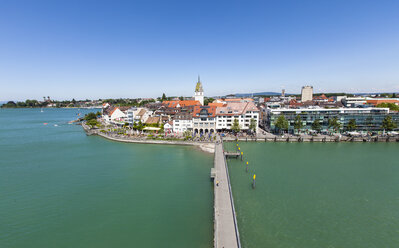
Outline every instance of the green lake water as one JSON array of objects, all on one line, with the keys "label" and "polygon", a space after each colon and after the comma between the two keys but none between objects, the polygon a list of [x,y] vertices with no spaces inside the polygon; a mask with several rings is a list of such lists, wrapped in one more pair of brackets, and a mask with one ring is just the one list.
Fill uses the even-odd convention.
[{"label": "green lake water", "polygon": [[[300,248],[328,248],[339,247],[362,248],[399,247],[399,144],[395,143],[249,143],[243,142],[239,145],[244,154],[244,161],[233,159],[228,160],[242,247]],[[226,150],[233,150],[236,143],[225,143]],[[251,187],[253,173],[256,174],[256,189]],[[249,173],[245,171],[245,161],[249,161]]]},{"label": "green lake water", "polygon": [[213,155],[204,153],[192,147],[131,144],[113,142],[94,136],[86,136],[80,126],[67,124],[67,122],[88,111],[73,109],[45,109],[42,114],[39,109],[0,109],[0,247],[13,248],[36,247],[44,248],[137,247],[211,247],[213,238],[213,189],[209,177],[210,169],[213,165]]}]

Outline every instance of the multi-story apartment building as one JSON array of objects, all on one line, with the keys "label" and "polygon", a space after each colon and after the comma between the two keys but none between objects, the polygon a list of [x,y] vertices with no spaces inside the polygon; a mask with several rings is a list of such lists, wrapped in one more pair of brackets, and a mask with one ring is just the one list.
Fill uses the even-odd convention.
[{"label": "multi-story apartment building", "polygon": [[301,92],[301,101],[303,102],[312,101],[313,99],[313,87],[311,86],[303,86]]},{"label": "multi-story apartment building", "polygon": [[265,122],[268,127],[272,130],[276,130],[275,122],[280,115],[284,115],[289,124],[288,130],[293,133],[295,118],[299,115],[302,121],[303,130],[307,130],[312,129],[312,124],[318,119],[323,131],[329,129],[329,119],[337,118],[341,125],[341,130],[347,130],[349,121],[353,119],[356,122],[357,130],[372,131],[381,130],[382,122],[384,118],[389,114],[399,127],[399,112],[392,112],[387,108],[340,108],[334,109],[312,108],[310,109],[268,109]]},{"label": "multi-story apartment building", "polygon": [[172,129],[174,133],[182,133],[188,130],[188,131],[192,131],[193,127],[193,118],[191,113],[189,112],[180,112],[176,114],[175,113],[172,124],[173,128]]},{"label": "multi-story apartment building", "polygon": [[258,128],[259,120],[259,110],[253,102],[250,101],[246,102],[228,102],[221,107],[217,107],[216,112],[216,130],[230,130],[235,118],[237,119],[241,130],[248,130],[252,119],[256,122],[256,129]]},{"label": "multi-story apartment building", "polygon": [[152,116],[152,113],[154,112],[147,110],[149,109],[144,108],[130,107],[126,112],[126,117],[127,115],[126,122],[128,122],[131,126],[135,123],[137,123],[141,121],[143,123],[145,123],[150,116]]}]

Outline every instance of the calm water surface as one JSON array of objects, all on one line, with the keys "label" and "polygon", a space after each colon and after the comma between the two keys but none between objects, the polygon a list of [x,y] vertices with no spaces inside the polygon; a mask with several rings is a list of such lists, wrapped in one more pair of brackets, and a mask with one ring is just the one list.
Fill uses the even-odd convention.
[{"label": "calm water surface", "polygon": [[[243,247],[264,247],[279,248],[298,247],[302,248],[341,247],[361,248],[372,247],[399,247],[399,144],[395,143],[286,143],[248,143],[239,143],[245,157],[243,162],[232,159],[228,161],[241,239]],[[256,188],[254,191],[251,186],[253,174],[256,174]],[[227,143],[226,148],[230,150],[235,147],[236,143]],[[250,172],[246,173],[244,162],[249,161]]]},{"label": "calm water surface", "polygon": [[213,165],[213,156],[201,152],[191,147],[127,144],[108,141],[98,137],[87,137],[80,126],[66,124],[71,120],[76,118],[78,112],[89,112],[75,109],[45,109],[42,114],[39,109],[26,109],[4,110],[0,109],[0,247],[14,248],[29,247],[71,247],[75,248],[86,247],[211,247],[213,237],[213,198],[212,185],[209,179],[210,169]]}]

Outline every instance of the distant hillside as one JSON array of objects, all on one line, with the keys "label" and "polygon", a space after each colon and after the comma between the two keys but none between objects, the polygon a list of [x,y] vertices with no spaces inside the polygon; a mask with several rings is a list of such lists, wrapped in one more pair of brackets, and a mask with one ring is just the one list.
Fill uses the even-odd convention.
[{"label": "distant hillside", "polygon": [[8,102],[9,101],[0,101],[0,106]]},{"label": "distant hillside", "polygon": [[[253,95],[254,96],[268,96],[281,95],[281,93],[277,92],[258,92],[256,93],[241,93],[233,94],[237,97],[249,97]],[[293,94],[287,93],[284,94],[288,95],[292,95]]]}]

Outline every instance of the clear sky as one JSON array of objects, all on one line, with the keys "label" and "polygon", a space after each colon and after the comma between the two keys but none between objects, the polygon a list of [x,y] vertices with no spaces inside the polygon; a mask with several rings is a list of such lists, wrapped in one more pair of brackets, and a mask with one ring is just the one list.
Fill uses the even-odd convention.
[{"label": "clear sky", "polygon": [[260,91],[280,91],[284,88],[291,93],[299,93],[302,85],[313,85],[316,92],[370,92],[399,91],[399,1],[374,0],[292,1],[285,0],[265,1],[203,1],[158,1],[150,0],[136,1],[62,0],[36,1],[2,0],[0,6],[0,100],[11,100],[40,99],[44,96],[50,96],[55,99],[93,99],[113,97],[158,97],[164,92],[168,95],[191,96],[199,73],[207,96]]}]

